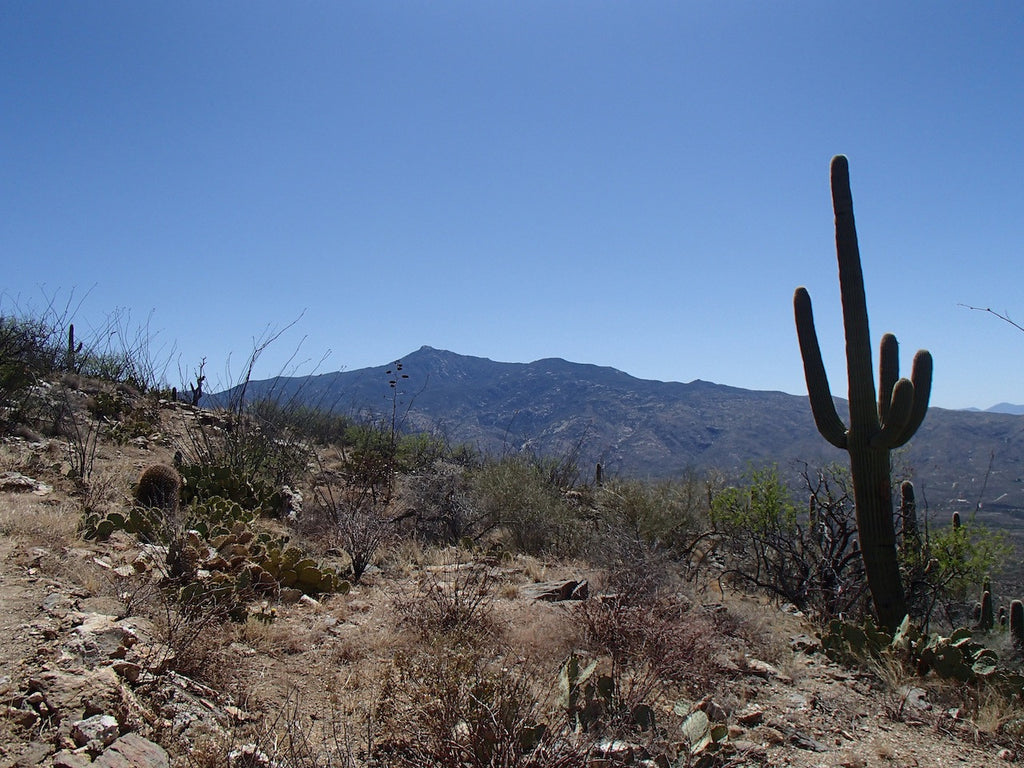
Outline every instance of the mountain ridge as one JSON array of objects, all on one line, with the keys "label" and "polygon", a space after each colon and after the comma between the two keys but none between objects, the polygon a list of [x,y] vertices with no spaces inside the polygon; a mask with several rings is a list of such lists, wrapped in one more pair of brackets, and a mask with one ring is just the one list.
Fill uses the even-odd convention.
[{"label": "mountain ridge", "polygon": [[[611,367],[547,357],[530,363],[498,362],[425,345],[390,364],[305,377],[280,377],[247,383],[247,398],[276,397],[362,418],[387,418],[394,410],[405,428],[440,435],[453,444],[467,443],[490,455],[526,449],[557,457],[574,456],[583,473],[600,461],[608,473],[657,479],[713,468],[737,475],[752,465],[775,463],[787,471],[805,462],[813,467],[847,460],[844,453],[831,447],[818,435],[806,397],[775,391],[750,390],[696,379],[686,383],[641,379]],[[974,510],[980,501],[986,512],[1024,520],[1024,418],[1013,414],[932,408],[911,444],[896,455],[896,466],[903,476],[912,475],[923,501],[937,511]],[[847,401],[835,398],[840,415],[845,417]]]}]

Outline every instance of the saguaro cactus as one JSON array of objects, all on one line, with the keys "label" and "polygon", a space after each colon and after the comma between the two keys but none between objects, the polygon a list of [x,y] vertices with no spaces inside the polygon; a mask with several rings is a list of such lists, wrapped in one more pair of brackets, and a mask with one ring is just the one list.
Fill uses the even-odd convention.
[{"label": "saguaro cactus", "polygon": [[853,482],[858,531],[868,584],[880,624],[894,630],[906,614],[906,604],[898,563],[890,478],[890,451],[906,443],[922,423],[927,409],[932,377],[932,360],[929,352],[920,350],[914,358],[910,380],[899,377],[898,342],[891,333],[882,337],[877,400],[873,375],[867,309],[853,210],[847,158],[837,155],[831,162],[831,180],[849,385],[849,426],[845,426],[835,409],[816,334],[808,290],[798,287],[794,296],[795,319],[811,407],[818,430],[832,445],[849,452]]},{"label": "saguaro cactus", "polygon": [[1015,649],[1020,652],[1024,652],[1024,603],[1020,600],[1013,600],[1010,605],[1009,618],[1009,625],[1011,638]]},{"label": "saguaro cactus", "polygon": [[902,528],[901,535],[901,546],[904,554],[919,550],[921,543],[916,514],[916,501],[914,487],[911,481],[906,480],[901,483],[900,490],[900,504],[899,508]]}]

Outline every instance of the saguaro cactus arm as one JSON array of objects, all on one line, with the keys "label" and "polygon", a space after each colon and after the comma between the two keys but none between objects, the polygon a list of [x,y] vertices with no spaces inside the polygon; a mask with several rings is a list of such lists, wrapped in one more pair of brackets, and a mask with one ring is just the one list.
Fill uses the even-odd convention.
[{"label": "saguaro cactus arm", "polygon": [[899,378],[898,343],[896,337],[890,333],[885,333],[882,338],[880,346],[879,369],[879,394],[878,399],[879,411],[878,415],[881,423],[885,423],[888,418],[888,414],[894,388]]},{"label": "saguaro cactus arm", "polygon": [[909,379],[899,379],[892,390],[890,403],[888,407],[883,409],[881,397],[879,401],[879,410],[886,411],[886,418],[879,431],[871,438],[870,445],[874,448],[883,448],[887,449],[893,445],[904,432],[912,414],[913,404],[915,395],[913,385]]},{"label": "saguaro cactus arm", "polygon": [[897,448],[906,443],[916,432],[924,420],[929,403],[933,369],[933,360],[931,354],[926,350],[919,350],[915,355],[912,365],[911,374],[911,380],[914,390],[914,399],[912,411],[909,419],[901,434],[890,447]]},{"label": "saguaro cactus arm", "polygon": [[799,342],[812,413],[818,430],[826,440],[836,447],[842,449],[847,449],[846,428],[836,411],[823,362],[813,320],[813,315],[810,297],[805,288],[799,286],[794,295],[794,310]]}]

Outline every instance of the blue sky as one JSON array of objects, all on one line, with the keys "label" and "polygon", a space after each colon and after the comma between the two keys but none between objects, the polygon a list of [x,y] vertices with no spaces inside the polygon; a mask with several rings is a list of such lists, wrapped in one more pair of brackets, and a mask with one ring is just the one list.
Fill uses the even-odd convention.
[{"label": "blue sky", "polygon": [[846,383],[828,178],[830,156],[848,154],[874,340],[889,330],[899,337],[905,372],[915,349],[926,347],[935,355],[934,406],[960,407],[1024,401],[1024,333],[965,304],[994,308],[1024,322],[1024,289],[1020,277],[1024,166],[1024,13],[1018,2],[481,2],[6,2],[0,4],[0,309],[40,305],[46,296],[74,297],[80,335],[116,311],[148,327],[173,383],[205,357],[211,380],[229,383],[263,332],[297,322],[263,355],[256,375],[274,375],[291,362],[325,371],[384,364],[425,344],[508,362],[553,357],[612,366],[639,377],[805,393],[792,315],[793,289],[808,286],[834,393],[845,394]]}]

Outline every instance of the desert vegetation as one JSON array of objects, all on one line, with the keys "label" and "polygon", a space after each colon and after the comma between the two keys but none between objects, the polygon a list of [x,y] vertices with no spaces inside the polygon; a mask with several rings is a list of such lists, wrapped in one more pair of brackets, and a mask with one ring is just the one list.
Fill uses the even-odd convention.
[{"label": "desert vegetation", "polygon": [[[383,414],[359,419],[318,411],[285,397],[246,401],[243,395],[208,410],[155,376],[137,348],[96,352],[62,314],[0,317],[0,418],[4,432],[1,528],[7,630],[20,638],[4,650],[4,759],[77,766],[126,749],[139,764],[191,766],[601,766],[817,765],[822,752],[845,766],[867,738],[878,740],[862,765],[910,751],[926,734],[931,754],[1013,757],[1024,730],[1021,593],[1000,594],[992,579],[1011,555],[1003,538],[967,519],[939,525],[917,510],[911,483],[904,483],[890,524],[906,618],[890,629],[879,619],[863,557],[854,481],[845,466],[753,467],[742,477],[710,472],[655,482],[612,476],[563,458],[512,450],[494,457],[403,429],[397,395]],[[402,370],[398,362],[387,372],[397,391]],[[93,681],[89,696],[74,687],[80,678]]]}]

